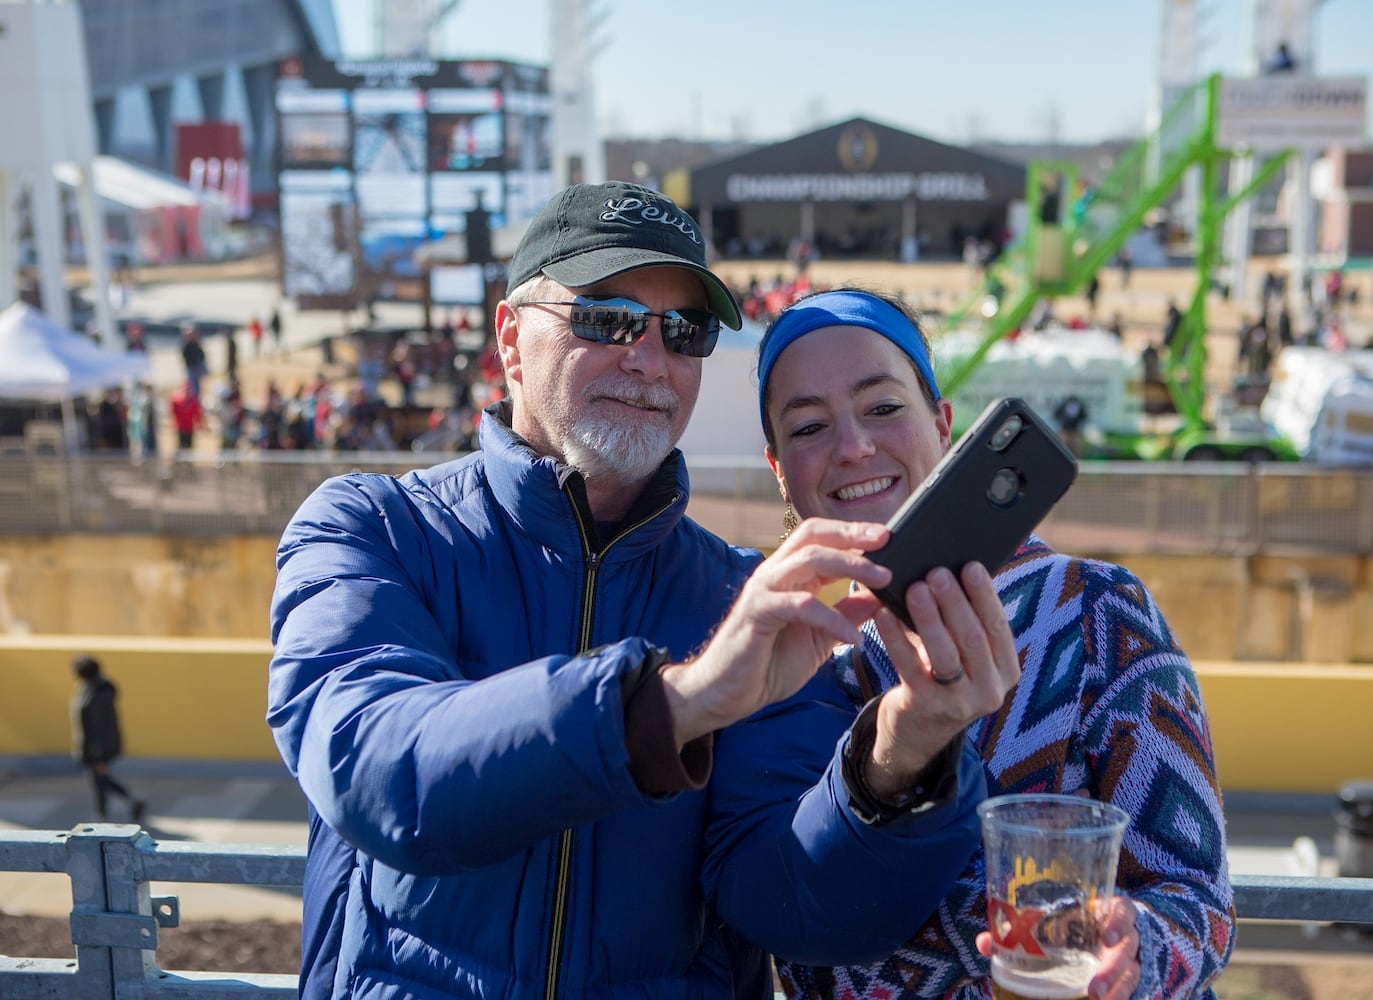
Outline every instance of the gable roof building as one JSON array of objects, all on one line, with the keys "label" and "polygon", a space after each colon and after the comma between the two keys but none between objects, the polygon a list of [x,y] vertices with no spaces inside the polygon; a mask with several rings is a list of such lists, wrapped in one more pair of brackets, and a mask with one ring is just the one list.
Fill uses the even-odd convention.
[{"label": "gable roof building", "polygon": [[675,172],[664,178],[664,192],[692,210],[720,253],[782,252],[795,240],[807,241],[823,255],[912,259],[918,254],[961,255],[965,237],[999,240],[1005,231],[1010,203],[1024,198],[1025,168],[975,151],[948,145],[860,117],[705,165]]}]

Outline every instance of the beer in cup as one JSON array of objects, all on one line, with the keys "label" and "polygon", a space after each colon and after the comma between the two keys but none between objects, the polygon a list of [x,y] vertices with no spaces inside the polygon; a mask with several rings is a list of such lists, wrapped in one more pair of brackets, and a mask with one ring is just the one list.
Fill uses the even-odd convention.
[{"label": "beer in cup", "polygon": [[1113,892],[1122,835],[1130,817],[1113,805],[1077,796],[1053,794],[1016,794],[990,798],[979,806],[984,841],[989,927],[992,939],[991,968],[994,1000],[1087,1000],[1089,982],[1097,971],[1100,924],[1106,915]]}]

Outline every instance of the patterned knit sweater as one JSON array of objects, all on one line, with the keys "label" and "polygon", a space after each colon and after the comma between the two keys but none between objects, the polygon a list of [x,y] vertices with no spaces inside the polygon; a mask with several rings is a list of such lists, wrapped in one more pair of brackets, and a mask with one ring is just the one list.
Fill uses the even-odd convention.
[{"label": "patterned knit sweater", "polygon": [[[1079,792],[1116,804],[1130,813],[1118,871],[1118,885],[1137,905],[1142,979],[1132,998],[1213,998],[1210,986],[1228,959],[1234,936],[1234,911],[1225,853],[1224,824],[1207,720],[1194,673],[1150,594],[1135,576],[1120,566],[1059,555],[1033,536],[995,578],[1022,660],[1022,678],[1000,709],[971,726],[968,736],[983,758],[990,793]],[[819,1000],[897,1000],[904,997],[979,1000],[990,997],[989,962],[976,951],[975,936],[986,927],[983,855],[979,851],[938,911],[910,941],[886,960],[868,967],[818,968],[777,962],[787,996]],[[896,675],[870,622],[862,645],[874,688],[891,686]],[[858,707],[863,699],[850,648],[831,661]]]}]

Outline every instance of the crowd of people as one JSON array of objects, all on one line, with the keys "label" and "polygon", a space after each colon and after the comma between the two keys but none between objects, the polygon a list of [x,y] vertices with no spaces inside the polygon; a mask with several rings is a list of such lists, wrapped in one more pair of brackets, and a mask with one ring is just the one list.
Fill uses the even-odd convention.
[{"label": "crowd of people", "polygon": [[[434,450],[463,451],[472,448],[481,409],[503,394],[503,377],[490,349],[475,353],[460,350],[454,343],[465,319],[443,325],[435,333],[358,331],[351,338],[353,356],[344,361],[336,344],[329,344],[333,361],[306,378],[285,379],[267,372],[250,392],[243,384],[236,333],[225,332],[224,369],[211,373],[201,333],[192,323],[182,328],[180,350],[185,378],[167,391],[141,381],[128,392],[115,387],[88,401],[85,436],[93,450],[157,455],[171,441],[175,450],[354,451]],[[260,357],[264,326],[254,318],[244,328],[255,358]],[[272,313],[274,356],[279,356],[280,315]],[[140,331],[130,338],[136,349],[145,349]]]}]

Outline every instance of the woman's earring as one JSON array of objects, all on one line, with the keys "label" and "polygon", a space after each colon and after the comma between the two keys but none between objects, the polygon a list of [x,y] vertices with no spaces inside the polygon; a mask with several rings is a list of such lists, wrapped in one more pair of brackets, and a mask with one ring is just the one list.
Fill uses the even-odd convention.
[{"label": "woman's earring", "polygon": [[789,501],[785,507],[783,517],[783,525],[784,531],[779,540],[785,542],[790,535],[800,524],[800,519],[795,509]]}]

